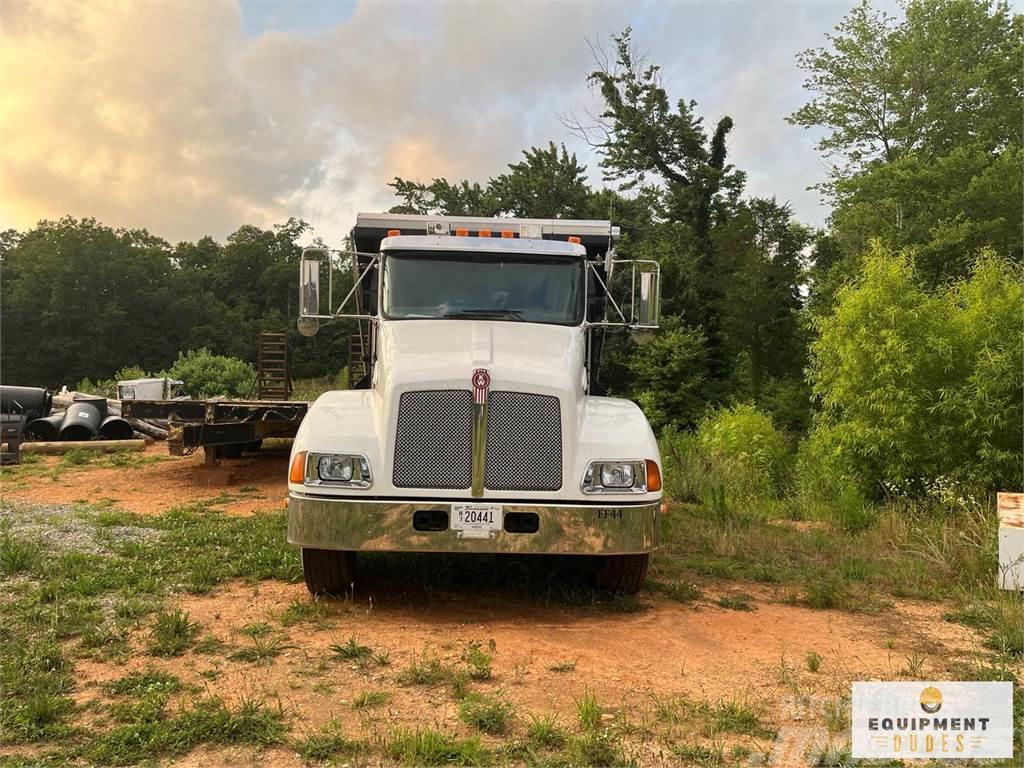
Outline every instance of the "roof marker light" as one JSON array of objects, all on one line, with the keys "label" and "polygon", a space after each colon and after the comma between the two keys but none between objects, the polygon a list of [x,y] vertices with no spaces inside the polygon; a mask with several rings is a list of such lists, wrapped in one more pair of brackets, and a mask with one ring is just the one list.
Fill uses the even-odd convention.
[{"label": "roof marker light", "polygon": [[486,237],[488,238],[492,236],[492,231],[489,229],[481,229],[478,233],[478,237]]},{"label": "roof marker light", "polygon": [[509,230],[502,230],[501,233],[501,237],[504,238],[512,238],[515,236],[514,235],[513,231]]},{"label": "roof marker light", "polygon": [[574,244],[581,244],[581,237],[577,236],[569,236],[568,238],[568,242]]},{"label": "roof marker light", "polygon": [[389,229],[387,232],[387,236],[390,237],[400,236],[401,234],[401,230],[399,229]]},{"label": "roof marker light", "polygon": [[467,237],[469,234],[469,230],[466,228],[455,228],[455,236],[463,237]]}]

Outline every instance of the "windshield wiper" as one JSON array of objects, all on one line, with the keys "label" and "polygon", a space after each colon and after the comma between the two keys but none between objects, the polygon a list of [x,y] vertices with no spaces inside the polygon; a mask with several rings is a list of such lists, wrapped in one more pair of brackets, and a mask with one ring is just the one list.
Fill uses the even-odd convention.
[{"label": "windshield wiper", "polygon": [[444,314],[442,318],[479,318],[483,319],[500,318],[510,318],[521,321],[524,320],[521,310],[500,308],[477,308],[475,309],[468,309],[451,311]]}]

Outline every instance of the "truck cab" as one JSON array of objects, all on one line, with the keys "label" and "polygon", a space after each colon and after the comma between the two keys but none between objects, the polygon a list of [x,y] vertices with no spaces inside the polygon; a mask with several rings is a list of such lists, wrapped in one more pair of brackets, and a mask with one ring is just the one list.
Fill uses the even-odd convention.
[{"label": "truck cab", "polygon": [[[311,336],[323,322],[354,318],[365,329],[364,374],[355,389],[327,392],[311,405],[295,439],[290,460],[288,540],[301,549],[306,584],[312,593],[343,594],[352,584],[358,551],[389,551],[576,555],[597,558],[600,586],[629,593],[639,589],[657,541],[662,490],[660,453],[650,424],[635,402],[596,394],[601,339],[609,326],[646,330],[657,326],[658,270],[654,262],[616,261],[613,248],[619,231],[608,222],[360,214],[351,239],[357,250],[337,253],[307,248],[300,269],[300,331]],[[334,268],[351,264],[352,288],[336,310],[332,305]],[[617,301],[608,289],[616,270],[627,293]],[[329,287],[325,311],[319,287],[326,268]]]}]

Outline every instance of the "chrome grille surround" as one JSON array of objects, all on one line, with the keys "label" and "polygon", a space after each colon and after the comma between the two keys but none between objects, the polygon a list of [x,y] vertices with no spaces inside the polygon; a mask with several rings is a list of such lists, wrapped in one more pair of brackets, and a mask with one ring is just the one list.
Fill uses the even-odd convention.
[{"label": "chrome grille surround", "polygon": [[471,481],[471,459],[473,426],[472,395],[469,390],[432,390],[407,392],[401,394],[395,438],[393,481],[394,487],[409,488],[456,489],[469,488]]},{"label": "chrome grille surround", "polygon": [[490,490],[559,490],[562,485],[562,438],[560,404],[558,397],[527,393],[500,391],[491,391],[488,402],[485,478],[485,487]]}]

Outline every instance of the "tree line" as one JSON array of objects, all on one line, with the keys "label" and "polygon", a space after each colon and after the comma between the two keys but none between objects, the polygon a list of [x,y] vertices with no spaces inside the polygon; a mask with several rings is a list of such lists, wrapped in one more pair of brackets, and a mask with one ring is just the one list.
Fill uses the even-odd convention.
[{"label": "tree line", "polygon": [[[663,330],[640,346],[626,333],[608,334],[602,383],[610,392],[639,400],[657,428],[692,428],[710,408],[747,403],[793,434],[813,431],[819,451],[850,454],[853,470],[877,479],[950,469],[922,464],[920,440],[939,413],[957,428],[936,427],[982,484],[1019,482],[1021,326],[1005,313],[1019,294],[1022,241],[1021,43],[1024,22],[1003,3],[986,0],[909,0],[896,18],[861,2],[818,47],[797,54],[809,100],[786,120],[824,133],[817,147],[831,170],[817,188],[833,209],[826,228],[814,229],[796,220],[785,201],[745,195],[745,173],[729,160],[728,138],[744,128],[727,116],[706,126],[696,102],[668,94],[657,65],[638,56],[630,29],[614,37],[588,77],[604,104],[597,114],[565,122],[595,150],[606,185],[596,189],[587,183],[587,168],[560,144],[528,148],[505,172],[487,180],[394,178],[395,212],[518,217],[611,218],[622,228],[619,256],[659,260],[663,270]],[[0,235],[2,266],[2,375],[5,383],[52,385],[108,376],[121,367],[166,368],[182,350],[202,348],[253,362],[258,330],[289,330],[295,377],[329,376],[347,364],[346,327],[338,323],[301,342],[294,330],[297,264],[307,224],[293,219],[268,231],[246,224],[221,244],[210,238],[173,245],[143,230],[115,230],[91,220],[63,219]]]}]

